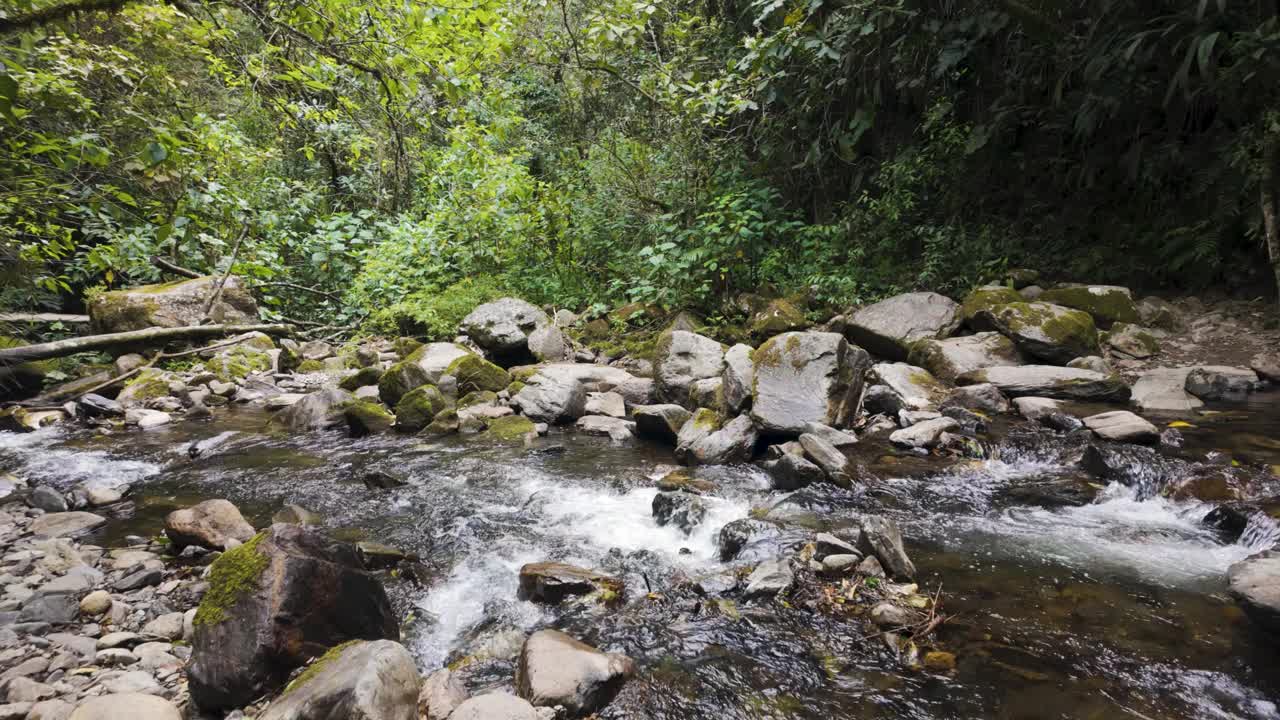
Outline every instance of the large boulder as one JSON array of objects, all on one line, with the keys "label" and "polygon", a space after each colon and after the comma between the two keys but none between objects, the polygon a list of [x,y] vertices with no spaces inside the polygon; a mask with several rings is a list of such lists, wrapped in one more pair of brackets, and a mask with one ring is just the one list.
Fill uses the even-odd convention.
[{"label": "large boulder", "polygon": [[343,390],[335,388],[327,388],[308,394],[292,405],[278,412],[271,420],[272,426],[298,432],[329,429],[346,425],[344,412],[346,405],[355,399],[351,394]]},{"label": "large boulder", "polygon": [[1020,302],[1025,298],[1012,288],[1001,285],[987,285],[975,289],[962,301],[959,312],[962,321],[972,329],[980,331],[995,329],[986,325],[981,313],[1005,304]]},{"label": "large boulder", "polygon": [[[183,714],[174,703],[166,699],[153,695],[136,692],[122,692],[87,698],[70,713],[67,720],[121,720],[125,718],[132,720],[181,720]],[[33,708],[28,718],[36,718],[36,710]]]},{"label": "large boulder", "polygon": [[536,329],[549,325],[550,320],[546,313],[539,308],[523,300],[508,297],[480,305],[464,318],[459,329],[479,346],[497,357],[517,357],[529,355],[529,337]]},{"label": "large boulder", "polygon": [[948,389],[924,368],[900,363],[879,363],[872,366],[867,374],[867,382],[886,386],[900,398],[899,406],[912,410],[931,409],[944,399]]},{"label": "large boulder", "polygon": [[518,695],[536,706],[552,707],[563,706],[571,716],[588,715],[606,706],[634,671],[634,662],[624,655],[604,653],[557,630],[548,629],[535,632],[527,638],[521,651],[517,672]]},{"label": "large boulder", "polygon": [[1099,338],[1094,321],[1088,313],[1044,302],[1019,302],[999,306],[977,313],[983,323],[1009,337],[1020,351],[1033,357],[1057,364],[1065,364],[1076,358],[1099,354]]},{"label": "large boulder", "polygon": [[[725,464],[750,461],[758,435],[753,419],[746,415],[741,415],[719,427],[688,442],[681,441],[676,450],[676,455],[681,461],[691,465],[712,464]],[[686,424],[695,423],[693,418]]]},{"label": "large boulder", "polygon": [[1022,357],[1011,340],[998,332],[981,332],[974,335],[957,337],[939,340],[933,339],[919,341],[913,347],[909,357],[910,363],[924,368],[943,381],[952,382],[962,373],[990,367],[1022,365]]},{"label": "large boulder", "polygon": [[456,378],[458,396],[464,396],[470,392],[481,391],[498,392],[506,388],[511,382],[510,374],[502,368],[474,354],[468,354],[457,357],[448,367],[446,373]]},{"label": "large boulder", "polygon": [[1033,396],[1049,398],[1087,401],[1124,402],[1130,398],[1130,390],[1121,377],[1081,369],[1039,365],[1029,365],[1016,367],[998,367],[968,372],[956,379],[959,385],[989,383],[995,385],[1004,395],[1011,397]]},{"label": "large boulder", "polygon": [[684,330],[673,330],[662,334],[655,348],[654,377],[659,398],[664,401],[688,406],[691,385],[698,380],[720,377],[724,367],[725,347],[713,339]]},{"label": "large boulder", "polygon": [[1280,551],[1269,550],[1231,565],[1228,572],[1229,593],[1243,608],[1252,621],[1269,632],[1280,635]]},{"label": "large boulder", "polygon": [[454,362],[468,355],[475,355],[469,349],[454,343],[437,342],[419,346],[400,362],[393,365],[383,374],[378,384],[382,401],[390,406],[396,405],[406,393],[424,384],[438,384]]},{"label": "large boulder", "polygon": [[866,351],[849,343],[837,333],[815,332],[791,332],[776,336],[763,344],[754,352],[754,383],[751,415],[763,433],[796,436],[805,431],[806,424],[814,422],[834,427],[846,426],[852,419],[860,406],[865,374],[871,363]]},{"label": "large boulder", "polygon": [[1099,326],[1107,328],[1118,322],[1137,324],[1142,322],[1138,309],[1128,288],[1117,286],[1095,285],[1080,285],[1055,288],[1045,291],[1040,297],[1041,301],[1084,311],[1091,315]]},{"label": "large boulder", "polygon": [[1259,385],[1258,374],[1250,368],[1223,366],[1202,366],[1190,369],[1185,382],[1185,388],[1187,392],[1202,400],[1213,401],[1241,401]]},{"label": "large boulder", "polygon": [[253,526],[248,523],[235,505],[224,499],[211,499],[199,503],[193,507],[173,511],[165,518],[165,533],[176,551],[191,545],[216,550],[221,550],[249,541],[255,534]]},{"label": "large boulder", "polygon": [[725,364],[721,379],[722,398],[726,412],[733,414],[740,413],[746,409],[751,399],[754,382],[754,364],[752,358],[754,349],[744,344],[737,344],[730,348],[724,355]]},{"label": "large boulder", "polygon": [[1131,400],[1139,408],[1147,411],[1188,412],[1203,406],[1203,401],[1186,391],[1187,377],[1193,368],[1183,367],[1181,368],[1161,368],[1149,370],[1138,377],[1131,389]]},{"label": "large boulder", "polygon": [[952,334],[960,324],[959,307],[955,302],[940,294],[929,292],[918,292],[895,296],[861,309],[846,320],[845,332],[851,341],[880,357],[892,360],[906,360],[914,343],[921,340],[945,338]]},{"label": "large boulder", "polygon": [[675,445],[680,430],[691,417],[691,413],[681,405],[671,404],[637,406],[632,409],[632,417],[636,425],[638,434]]},{"label": "large boulder", "polygon": [[418,387],[404,395],[395,406],[396,428],[405,432],[416,432],[424,428],[433,421],[436,416],[448,408],[448,401],[440,390],[434,385],[428,385]]},{"label": "large boulder", "polygon": [[448,716],[448,720],[551,720],[556,716],[551,708],[535,708],[526,700],[503,692],[491,692],[465,700]]},{"label": "large boulder", "polygon": [[[157,327],[183,327],[201,324],[205,317],[205,308],[221,277],[207,277],[98,293],[87,304],[93,330],[100,333],[122,332]],[[209,316],[215,323],[238,324],[259,322],[258,309],[255,301],[241,279],[235,276],[227,276],[219,298],[209,311]]]},{"label": "large boulder", "polygon": [[645,405],[649,403],[654,381],[636,377],[620,368],[591,364],[554,363],[541,366],[524,381],[524,385],[511,400],[524,415],[537,422],[558,423],[571,422],[584,415],[588,392],[618,392],[629,405]]},{"label": "large boulder", "polygon": [[332,540],[320,531],[299,525],[276,524],[242,545],[224,553],[210,566],[207,589],[193,620],[192,656],[188,672],[191,697],[204,712],[242,707],[283,684],[291,671],[330,648],[352,639],[396,639],[400,636],[396,617],[381,583],[366,571],[354,546]]},{"label": "large boulder", "polygon": [[257,718],[263,720],[418,720],[418,698],[422,683],[413,658],[401,644],[388,640],[347,642],[332,649],[315,661],[274,701]]}]

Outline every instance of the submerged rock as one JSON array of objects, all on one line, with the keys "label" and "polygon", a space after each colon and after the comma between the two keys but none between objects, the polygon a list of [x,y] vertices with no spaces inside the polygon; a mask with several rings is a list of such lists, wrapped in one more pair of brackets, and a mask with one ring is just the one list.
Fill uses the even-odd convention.
[{"label": "submerged rock", "polygon": [[914,343],[921,340],[945,338],[952,334],[960,325],[959,306],[947,297],[931,292],[918,292],[895,296],[861,309],[848,318],[845,332],[851,341],[880,357],[892,360],[906,360]]},{"label": "submerged rock", "polygon": [[674,492],[659,492],[652,501],[652,513],[656,523],[660,526],[673,525],[688,535],[703,521],[707,512],[706,504],[696,495],[680,491]]},{"label": "submerged rock", "polygon": [[416,720],[421,681],[413,658],[403,646],[390,640],[348,642],[332,649],[315,661],[275,700],[257,717],[261,720],[330,720],[337,718],[352,720]]},{"label": "submerged rock", "polygon": [[776,336],[763,344],[754,353],[754,386],[751,415],[763,433],[796,436],[805,431],[806,424],[814,422],[834,427],[847,426],[858,410],[866,372],[870,365],[870,358],[866,351],[850,344],[838,334],[822,332],[791,332]]},{"label": "submerged rock", "polygon": [[536,706],[562,706],[573,716],[586,715],[601,709],[614,697],[634,670],[634,662],[624,655],[604,653],[559,631],[547,629],[533,633],[525,642],[520,654],[517,676],[518,694]]},{"label": "submerged rock", "polygon": [[353,546],[333,541],[319,531],[300,526],[277,524],[240,546],[223,554],[210,568],[209,587],[195,616],[189,682],[192,699],[206,712],[241,707],[282,685],[292,670],[326,649],[352,639],[398,639],[398,623],[381,584],[365,571]]}]

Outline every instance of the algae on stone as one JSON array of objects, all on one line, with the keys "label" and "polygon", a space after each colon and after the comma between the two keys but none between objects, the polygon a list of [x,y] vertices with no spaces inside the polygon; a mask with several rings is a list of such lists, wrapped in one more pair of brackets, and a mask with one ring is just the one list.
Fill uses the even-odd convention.
[{"label": "algae on stone", "polygon": [[448,401],[438,388],[433,385],[424,385],[410,391],[402,397],[395,407],[395,412],[397,428],[406,431],[415,432],[425,427],[433,420],[436,415],[448,407]]},{"label": "algae on stone", "polygon": [[469,354],[454,359],[447,368],[446,373],[457,378],[459,393],[464,394],[476,391],[489,391],[496,392],[505,388],[512,382],[511,375],[500,367],[483,359],[479,355]]},{"label": "algae on stone", "polygon": [[512,415],[496,418],[489,421],[485,434],[489,438],[502,442],[522,441],[527,435],[537,433],[535,424],[526,417],[518,415]]},{"label": "algae on stone", "polygon": [[1136,324],[1141,321],[1136,305],[1128,288],[1117,286],[1095,286],[1064,287],[1047,290],[1040,296],[1040,300],[1084,311],[1092,315],[1098,325],[1106,328],[1117,322]]},{"label": "algae on stone", "polygon": [[223,621],[229,609],[237,603],[242,596],[257,589],[262,574],[270,563],[269,558],[258,551],[258,546],[265,537],[265,533],[259,533],[243,544],[225,552],[209,567],[208,588],[202,598],[194,619],[195,625],[212,625]]},{"label": "algae on stone", "polygon": [[395,424],[397,417],[380,404],[371,401],[353,400],[343,406],[343,414],[352,433],[356,435],[363,435],[388,431]]},{"label": "algae on stone", "polygon": [[383,374],[381,368],[374,366],[370,366],[358,370],[353,374],[342,380],[339,387],[345,390],[353,392],[361,387],[377,385]]}]

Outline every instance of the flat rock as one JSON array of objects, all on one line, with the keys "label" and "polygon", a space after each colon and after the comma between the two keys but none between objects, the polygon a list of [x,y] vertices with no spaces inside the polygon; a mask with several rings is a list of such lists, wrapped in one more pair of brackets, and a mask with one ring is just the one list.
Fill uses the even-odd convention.
[{"label": "flat rock", "polygon": [[938,444],[942,434],[959,428],[959,424],[955,419],[948,417],[937,417],[919,422],[891,433],[889,439],[893,444],[913,448],[930,448]]},{"label": "flat rock", "polygon": [[958,384],[965,385],[991,383],[1006,395],[1012,397],[1031,396],[1070,400],[1112,402],[1124,402],[1130,398],[1130,389],[1120,377],[1080,369],[1040,365],[1029,365],[1017,367],[995,367],[966,373],[957,379]]},{"label": "flat rock", "polygon": [[170,701],[153,695],[137,693],[121,693],[90,698],[81,703],[71,714],[68,720],[154,720],[181,720],[182,716],[177,706]]},{"label": "flat rock", "polygon": [[879,363],[872,366],[867,374],[867,382],[886,386],[900,398],[898,404],[901,408],[913,410],[931,409],[947,395],[947,389],[931,373],[923,368],[899,362],[897,363]]},{"label": "flat rock", "polygon": [[983,325],[999,331],[1011,339],[1021,353],[1052,363],[1064,364],[1074,359],[1099,354],[1099,338],[1093,318],[1085,312],[1045,302],[1018,302],[998,306],[978,313],[977,317]]},{"label": "flat rock", "polygon": [[1138,377],[1131,389],[1131,399],[1134,405],[1143,410],[1185,413],[1203,407],[1203,401],[1186,391],[1187,378],[1193,368],[1183,367],[1181,368],[1164,368],[1149,370]]},{"label": "flat rock", "polygon": [[46,514],[37,518],[31,523],[30,530],[34,535],[49,537],[59,537],[77,534],[98,527],[106,522],[106,518],[92,513],[77,511]]},{"label": "flat rock", "polygon": [[1148,443],[1155,442],[1159,436],[1159,430],[1151,423],[1130,411],[1116,410],[1082,418],[1084,425],[1101,438],[1119,442]]},{"label": "flat rock", "polygon": [[1280,551],[1269,550],[1233,564],[1228,571],[1229,593],[1243,608],[1251,620],[1264,629],[1280,637]]},{"label": "flat rock", "polygon": [[634,437],[636,423],[616,417],[597,415],[587,415],[578,419],[576,426],[578,430],[587,434],[607,436],[616,441],[625,441]]},{"label": "flat rock", "polygon": [[930,291],[898,295],[860,309],[847,319],[845,333],[850,340],[870,352],[890,360],[906,360],[914,343],[921,340],[946,338],[958,328],[960,323],[959,305],[945,296]]}]

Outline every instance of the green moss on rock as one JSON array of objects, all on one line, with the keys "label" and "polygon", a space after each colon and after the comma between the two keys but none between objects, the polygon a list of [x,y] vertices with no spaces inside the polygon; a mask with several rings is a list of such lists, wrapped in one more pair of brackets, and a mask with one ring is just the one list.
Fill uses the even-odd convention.
[{"label": "green moss on rock", "polygon": [[340,388],[352,392],[361,387],[377,385],[384,372],[378,367],[371,366],[359,369],[357,372],[345,378],[339,385]]},{"label": "green moss on rock", "polygon": [[455,409],[446,409],[436,415],[434,419],[422,430],[422,434],[437,436],[451,434],[459,430],[459,418]]},{"label": "green moss on rock", "polygon": [[295,691],[314,679],[326,666],[338,658],[349,648],[365,641],[358,639],[353,639],[345,642],[331,648],[323,655],[311,662],[285,689],[282,695]]},{"label": "green moss on rock", "polygon": [[485,436],[500,442],[508,442],[521,441],[530,433],[536,434],[537,430],[533,422],[524,416],[512,415],[491,420],[488,424]]},{"label": "green moss on rock", "polygon": [[265,372],[271,370],[271,360],[269,355],[254,348],[243,346],[238,346],[227,352],[216,356],[205,362],[204,366],[205,370],[217,376],[219,380],[226,382],[242,379],[255,372]]},{"label": "green moss on rock", "polygon": [[1114,323],[1140,323],[1140,316],[1128,288],[1113,286],[1077,286],[1051,289],[1046,291],[1040,296],[1039,300],[1081,310],[1090,314],[1101,327],[1109,327]]},{"label": "green moss on rock", "polygon": [[487,391],[496,392],[504,388],[511,383],[512,379],[509,373],[498,366],[485,360],[477,355],[469,354],[458,357],[448,366],[446,373],[455,377],[458,383],[458,391],[463,394],[478,391]]},{"label": "green moss on rock", "polygon": [[302,360],[297,366],[296,371],[299,373],[310,373],[325,372],[325,364],[319,360],[307,359],[309,360]]},{"label": "green moss on rock", "polygon": [[381,399],[390,405],[396,405],[410,391],[427,383],[429,379],[426,372],[417,363],[410,360],[404,360],[393,365],[379,378],[378,385]]},{"label": "green moss on rock", "polygon": [[214,625],[226,619],[228,611],[246,594],[258,588],[261,576],[269,564],[269,558],[258,551],[258,546],[265,537],[265,533],[259,533],[239,547],[226,551],[210,566],[207,590],[202,598],[194,619],[194,625]]},{"label": "green moss on rock", "polygon": [[460,399],[457,403],[458,410],[477,405],[496,402],[498,398],[496,393],[491,391],[472,391]]},{"label": "green moss on rock", "polygon": [[1005,304],[1023,302],[1022,296],[1011,288],[1002,286],[984,286],[975,289],[965,298],[960,307],[960,314],[963,321],[970,324],[979,312],[992,309]]},{"label": "green moss on rock", "polygon": [[773,301],[762,311],[753,316],[749,324],[749,330],[755,337],[767,337],[804,327],[807,322],[803,311],[790,301],[783,299],[778,299]]},{"label": "green moss on rock", "polygon": [[370,401],[354,400],[344,405],[343,413],[351,432],[357,436],[388,431],[395,424],[397,417],[380,404]]},{"label": "green moss on rock", "polygon": [[145,369],[127,383],[117,399],[123,403],[132,402],[136,403],[169,395],[169,377],[159,370]]},{"label": "green moss on rock", "polygon": [[423,343],[413,338],[407,337],[401,337],[392,342],[392,350],[402,358],[406,357],[413,353],[423,346]]},{"label": "green moss on rock", "polygon": [[521,391],[526,385],[526,383],[519,381],[513,381],[506,389],[509,396],[513,397]]},{"label": "green moss on rock", "polygon": [[438,388],[433,385],[422,385],[405,394],[395,406],[395,412],[397,428],[406,431],[415,432],[424,428],[433,420],[436,415],[448,407],[448,401]]}]

